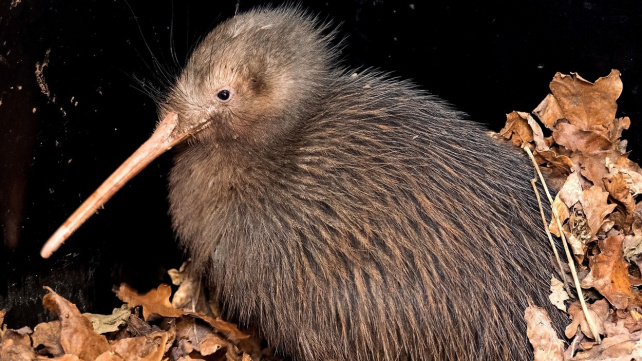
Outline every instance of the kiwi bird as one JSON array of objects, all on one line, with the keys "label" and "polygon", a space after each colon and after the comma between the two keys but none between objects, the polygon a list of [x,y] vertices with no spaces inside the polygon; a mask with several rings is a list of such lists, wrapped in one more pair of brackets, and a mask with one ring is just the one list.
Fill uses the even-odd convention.
[{"label": "kiwi bird", "polygon": [[442,101],[411,84],[371,70],[355,74],[341,66],[333,40],[334,31],[297,8],[257,9],[231,17],[209,33],[195,50],[160,106],[161,122],[153,136],[54,234],[41,253],[48,257],[94,210],[150,161],[168,148],[176,147],[175,163],[169,177],[170,212],[176,234],[200,272],[215,284],[226,314],[243,324],[256,323],[271,346],[297,360],[375,361],[380,360],[526,360],[532,357],[523,314],[529,302],[549,309],[555,325],[562,325],[561,316],[553,311],[547,296],[553,268],[530,182],[532,171],[527,159],[519,150],[493,139],[485,129]]}]

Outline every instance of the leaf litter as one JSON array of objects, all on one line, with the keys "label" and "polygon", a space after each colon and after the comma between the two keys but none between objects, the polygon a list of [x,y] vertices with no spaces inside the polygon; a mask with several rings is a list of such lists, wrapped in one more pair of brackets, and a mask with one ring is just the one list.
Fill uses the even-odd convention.
[{"label": "leaf litter", "polygon": [[[570,321],[564,332],[565,340],[557,335],[545,310],[532,304],[525,311],[527,334],[533,347],[535,360],[642,361],[642,253],[642,204],[634,200],[642,191],[642,169],[628,158],[627,142],[620,137],[631,124],[629,117],[616,118],[617,100],[623,89],[619,71],[614,71],[592,83],[575,74],[556,74],[550,85],[551,92],[531,113],[515,111],[507,115],[507,122],[499,134],[517,146],[529,149],[549,185],[559,190],[551,205],[560,220],[544,219],[550,234],[568,239],[574,266],[562,265],[563,280],[570,280],[568,271],[577,267],[578,286],[585,290],[586,307],[582,306],[569,283],[552,276],[550,302],[568,314]],[[0,309],[0,360],[119,361],[123,360],[236,361],[280,360],[272,349],[262,347],[261,341],[252,330],[240,330],[236,325],[222,320],[215,299],[208,297],[209,289],[183,265],[180,270],[170,270],[171,281],[179,289],[172,295],[172,287],[164,284],[142,295],[123,283],[115,293],[125,304],[110,315],[81,314],[76,306],[47,287],[42,304],[60,319],[39,324],[33,329],[10,330],[2,323],[6,311]]]},{"label": "leaf litter", "polygon": [[171,286],[163,284],[143,295],[123,283],[116,291],[116,296],[124,302],[123,306],[114,310],[110,316],[87,313],[81,314],[75,305],[45,286],[47,293],[43,298],[43,305],[60,319],[55,321],[40,323],[32,330],[27,328],[12,330],[1,324],[6,311],[0,311],[0,360],[118,361],[130,360],[137,361],[156,361],[167,360],[188,361],[192,360],[227,361],[255,361],[259,360],[278,361],[272,349],[262,348],[260,340],[250,331],[240,331],[236,325],[222,320],[218,315],[218,310],[207,302],[207,289],[183,267],[179,270],[171,270],[178,289],[173,296]]},{"label": "leaf litter", "polygon": [[546,227],[557,237],[564,236],[570,245],[574,267],[562,267],[564,273],[573,268],[578,268],[577,277],[587,306],[584,310],[576,294],[567,295],[559,280],[553,278],[551,285],[551,303],[568,313],[571,323],[566,327],[565,335],[569,342],[563,353],[559,353],[561,340],[554,332],[546,312],[535,305],[529,306],[525,313],[528,329],[528,335],[535,352],[535,360],[577,360],[642,361],[642,295],[639,288],[642,284],[642,204],[635,201],[642,188],[642,169],[628,158],[627,142],[621,138],[623,131],[629,128],[631,121],[628,117],[616,117],[617,101],[623,89],[619,71],[613,69],[610,74],[592,83],[573,73],[569,75],[557,73],[550,84],[551,93],[530,113],[516,111],[507,115],[507,123],[499,134],[517,146],[529,149],[542,173],[546,174],[548,184],[559,190],[551,206],[558,213],[561,229],[553,218]]}]

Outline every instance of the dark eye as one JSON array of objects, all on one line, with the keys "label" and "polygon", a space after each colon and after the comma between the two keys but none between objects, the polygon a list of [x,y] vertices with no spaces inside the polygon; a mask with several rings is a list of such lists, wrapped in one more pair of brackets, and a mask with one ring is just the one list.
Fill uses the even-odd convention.
[{"label": "dark eye", "polygon": [[230,91],[226,90],[222,90],[217,93],[218,100],[219,99],[222,101],[227,101],[230,97],[231,94]]}]

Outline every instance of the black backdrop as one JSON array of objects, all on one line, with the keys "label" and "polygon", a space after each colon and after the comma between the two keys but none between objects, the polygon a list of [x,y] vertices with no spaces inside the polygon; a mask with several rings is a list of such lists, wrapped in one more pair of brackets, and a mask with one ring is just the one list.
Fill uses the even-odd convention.
[{"label": "black backdrop", "polygon": [[[176,247],[167,215],[167,172],[171,164],[171,155],[165,155],[140,174],[69,240],[49,261],[39,258],[38,249],[64,219],[151,133],[157,119],[154,101],[138,87],[139,82],[159,85],[153,58],[176,75],[178,71],[170,49],[174,49],[180,66],[197,41],[220,21],[261,1],[93,0],[1,0],[0,7],[0,219],[4,245],[0,245],[0,308],[9,308],[7,322],[10,327],[31,326],[48,316],[39,303],[46,284],[79,305],[82,311],[107,312],[118,303],[110,289],[124,281],[144,290],[159,283],[168,267],[177,267],[184,256]],[[372,66],[412,80],[498,131],[508,111],[532,111],[548,92],[548,83],[556,72],[578,72],[589,81],[608,74],[613,67],[623,73],[624,88],[618,114],[631,116],[634,128],[626,133],[635,161],[641,160],[642,106],[638,96],[642,79],[642,3],[635,1],[491,1],[475,2],[364,0],[335,0],[327,1],[303,1],[303,6],[340,25],[340,33],[348,38],[342,57],[352,67]],[[46,62],[39,80],[37,66]]]}]

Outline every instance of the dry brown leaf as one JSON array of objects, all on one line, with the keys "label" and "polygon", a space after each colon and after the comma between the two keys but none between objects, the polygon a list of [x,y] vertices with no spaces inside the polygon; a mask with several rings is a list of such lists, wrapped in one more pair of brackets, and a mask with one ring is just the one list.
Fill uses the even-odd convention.
[{"label": "dry brown leaf", "polygon": [[[568,308],[568,314],[572,321],[565,330],[565,334],[568,339],[573,338],[578,330],[578,325],[580,331],[589,338],[595,339],[589,327],[582,309],[578,301],[574,301]],[[607,302],[603,300],[599,300],[592,304],[588,304],[588,311],[597,328],[597,332],[601,335],[605,334],[603,321],[609,316],[609,306]]]},{"label": "dry brown leaf", "polygon": [[618,310],[613,312],[613,316],[606,319],[604,323],[605,337],[612,337],[624,334],[629,336],[631,332],[625,327],[626,315],[627,314],[626,310]]},{"label": "dry brown leaf", "polygon": [[582,288],[588,288],[593,287],[598,291],[617,309],[624,309],[628,306],[629,300],[634,298],[631,288],[628,272],[628,263],[624,260],[622,247],[624,238],[620,235],[614,235],[598,242],[601,253],[589,258],[590,273],[582,282]]},{"label": "dry brown leaf", "polygon": [[125,324],[131,314],[131,310],[123,304],[123,307],[113,309],[112,314],[108,315],[95,314],[89,313],[84,313],[83,316],[87,318],[91,322],[95,332],[101,334],[117,331],[121,325]]},{"label": "dry brown leaf", "polygon": [[[177,359],[177,361],[196,361],[200,359],[195,359],[191,357],[188,355],[184,356],[183,356]],[[232,359],[232,360],[229,361],[237,361]]]},{"label": "dry brown leaf", "polygon": [[564,301],[568,300],[569,296],[564,288],[564,283],[560,281],[552,275],[551,280],[551,287],[550,285],[551,294],[549,295],[549,299],[553,305],[562,311],[566,312],[566,307]]},{"label": "dry brown leaf", "polygon": [[53,322],[41,323],[36,326],[32,335],[32,339],[33,347],[38,347],[42,345],[48,353],[54,356],[61,356],[65,353],[60,342],[61,332],[61,321],[51,321]]},{"label": "dry brown leaf", "polygon": [[554,150],[550,150],[537,151],[536,155],[540,156],[546,163],[547,161],[547,165],[553,172],[553,177],[559,177],[563,176],[565,177],[569,175],[573,167],[573,163],[568,156],[559,154]]},{"label": "dry brown leaf", "polygon": [[55,361],[82,361],[84,360],[80,359],[75,355],[70,354],[66,354],[64,355],[59,356],[61,357],[48,358],[44,358],[38,357],[38,360]]},{"label": "dry brown leaf", "polygon": [[631,122],[629,117],[623,117],[621,118],[615,118],[612,123],[609,124],[609,131],[608,135],[610,139],[613,144],[617,144],[618,140],[621,138],[623,130],[629,129]]},{"label": "dry brown leaf", "polygon": [[66,353],[73,354],[84,360],[90,361],[95,359],[104,352],[109,350],[109,344],[104,336],[96,334],[93,330],[91,323],[88,319],[81,315],[76,306],[67,300],[61,297],[48,287],[44,288],[50,292],[43,297],[43,305],[58,316],[61,322],[61,337],[60,342],[63,348]]},{"label": "dry brown leaf", "polygon": [[6,310],[5,309],[1,309],[3,310],[0,310],[0,329],[3,324],[4,318],[6,314]]},{"label": "dry brown leaf", "polygon": [[612,148],[612,143],[605,135],[595,131],[583,130],[575,125],[563,122],[559,122],[556,127],[556,129],[553,133],[553,137],[556,143],[563,146],[568,149],[575,152],[580,152],[586,155],[601,151],[607,150]]},{"label": "dry brown leaf", "polygon": [[530,115],[527,113],[514,111],[506,115],[507,119],[506,124],[502,130],[500,130],[499,134],[507,139],[510,139],[513,144],[518,147],[522,147],[523,145],[533,141],[533,131],[529,125],[527,119]]},{"label": "dry brown leaf", "polygon": [[153,326],[147,323],[135,314],[131,314],[127,321],[126,333],[127,332],[134,337],[139,336],[143,336],[159,330],[158,326]]},{"label": "dry brown leaf", "polygon": [[152,290],[142,296],[128,286],[124,284],[119,289],[117,296],[132,307],[139,306],[143,306],[143,315],[146,320],[150,314],[157,314],[164,317],[178,317],[185,315],[198,318],[206,322],[216,330],[224,335],[232,342],[236,344],[242,340],[246,339],[250,336],[242,332],[234,324],[224,321],[219,318],[214,318],[199,312],[191,312],[178,310],[171,305],[169,298],[171,295],[171,290],[170,286],[162,284],[156,290]]},{"label": "dry brown leaf", "polygon": [[533,140],[536,146],[534,151],[541,152],[546,151],[550,149],[549,145],[546,138],[544,137],[542,129],[535,119],[528,113],[527,118],[528,124],[532,131],[533,136]]},{"label": "dry brown leaf", "polygon": [[128,361],[161,361],[163,356],[173,341],[174,337],[167,332],[163,331],[158,331],[145,336],[122,339],[112,344],[111,347],[110,353]]},{"label": "dry brown leaf", "polygon": [[632,333],[637,331],[642,330],[642,314],[639,313],[638,310],[633,309],[628,312],[624,321],[624,327],[626,327],[629,332]]},{"label": "dry brown leaf", "polygon": [[624,256],[627,260],[632,261],[634,257],[642,253],[642,235],[633,234],[635,235],[629,235],[625,236],[623,244]]},{"label": "dry brown leaf", "polygon": [[240,331],[235,324],[225,321],[219,318],[213,318],[209,316],[193,312],[189,312],[185,314],[191,316],[201,319],[206,322],[211,326],[217,331],[221,333],[228,339],[235,344],[237,344],[244,340],[248,339],[251,336],[247,334]]},{"label": "dry brown leaf", "polygon": [[15,361],[31,361],[35,359],[35,354],[31,345],[31,341],[29,335],[19,333],[14,330],[5,330],[0,345],[0,360]]},{"label": "dry brown leaf", "polygon": [[577,172],[573,172],[568,176],[566,181],[563,187],[559,191],[556,197],[559,197],[562,202],[569,208],[573,207],[575,204],[581,200],[582,192],[583,191],[581,182],[579,176]]},{"label": "dry brown leaf", "polygon": [[154,289],[142,295],[125,284],[121,284],[116,296],[131,307],[142,306],[143,313],[143,317],[146,321],[152,313],[164,317],[178,317],[184,314],[184,312],[177,309],[172,306],[169,300],[171,293],[171,287],[165,284],[161,284],[157,289]]},{"label": "dry brown leaf", "polygon": [[571,159],[575,167],[575,171],[578,172],[593,185],[603,186],[603,178],[608,174],[608,170],[605,164],[606,159],[611,156],[617,155],[617,151],[609,150],[607,151],[594,153],[589,156],[585,156],[581,154],[576,153],[571,156]]},{"label": "dry brown leaf", "polygon": [[[617,209],[623,217],[617,219],[615,222],[619,229],[627,233],[630,231],[636,204],[631,194],[626,180],[624,174],[619,172],[615,174],[609,174],[604,180],[604,185],[609,194],[617,202]],[[611,216],[612,221],[616,219]]]},{"label": "dry brown leaf", "polygon": [[206,356],[211,355],[222,349],[230,346],[229,342],[215,335],[210,333],[211,334],[206,334],[204,338],[200,340],[197,346],[197,349],[202,356]]},{"label": "dry brown leaf", "polygon": [[[560,224],[564,225],[569,217],[569,209],[559,197],[559,195],[555,197],[553,202],[552,207],[557,213],[559,220]],[[551,221],[549,225],[549,231],[557,237],[561,237],[561,233],[558,227],[557,220],[553,217],[551,217]]]},{"label": "dry brown leaf", "polygon": [[632,230],[635,235],[639,235],[642,236],[642,202],[638,202],[640,203],[637,203],[634,211],[634,217],[632,225]]},{"label": "dry brown leaf", "polygon": [[212,317],[214,316],[207,300],[205,289],[200,277],[188,272],[181,274],[181,283],[174,295],[171,302],[172,306],[183,311],[196,312]]},{"label": "dry brown leaf", "polygon": [[574,254],[579,263],[581,264],[588,248],[588,244],[592,241],[591,230],[588,224],[588,220],[580,203],[576,203],[570,210],[569,220],[565,230],[569,243],[573,249]]},{"label": "dry brown leaf", "polygon": [[616,205],[607,203],[608,196],[608,192],[603,191],[601,187],[597,186],[594,186],[589,189],[583,191],[582,196],[580,201],[587,219],[591,234],[592,239],[595,239],[598,232],[605,221],[607,216],[615,209]]},{"label": "dry brown leaf", "polygon": [[[576,338],[566,352],[566,359],[617,361],[642,360],[642,293],[631,285],[642,285],[642,210],[642,204],[636,204],[634,197],[642,192],[642,168],[627,158],[627,140],[621,140],[622,132],[630,127],[632,121],[628,117],[615,118],[617,106],[616,101],[623,90],[619,72],[615,70],[592,84],[576,74],[566,75],[556,74],[550,85],[552,92],[532,111],[553,134],[547,139],[538,133],[539,126],[533,126],[534,120],[528,113],[513,112],[507,117],[509,121],[504,134],[516,144],[534,149],[537,163],[548,168],[542,170],[560,189],[551,207],[559,213],[563,225],[561,231],[553,220],[549,227],[551,232],[559,236],[562,231],[566,234],[581,271],[582,287],[594,287],[588,293],[587,300],[599,299],[588,306],[588,311],[598,328],[597,332],[606,336],[601,345],[584,337],[592,336],[578,302],[571,304],[568,311],[573,321],[566,329],[566,336]],[[562,285],[558,282],[550,301],[563,309]],[[582,262],[589,249],[589,269]],[[636,264],[639,269],[630,269],[625,258]],[[584,350],[572,357],[577,348]],[[606,298],[600,300],[599,293]]]},{"label": "dry brown leaf", "polygon": [[[582,193],[582,187],[577,172],[570,174],[559,191],[554,200],[552,206],[557,212],[561,224],[564,224],[570,215],[569,208],[579,201]],[[549,227],[550,232],[554,234],[559,238],[561,235],[557,225],[557,221],[552,217]]]},{"label": "dry brown leaf", "polygon": [[188,275],[186,271],[190,263],[187,261],[182,264],[178,270],[176,269],[171,269],[167,271],[167,273],[170,277],[173,285],[178,286],[180,286],[185,278]]},{"label": "dry brown leaf", "polygon": [[527,324],[527,335],[530,342],[533,347],[535,361],[563,361],[564,344],[557,336],[556,331],[552,328],[550,318],[544,309],[533,305],[526,308],[524,317]]},{"label": "dry brown leaf", "polygon": [[186,355],[192,352],[193,350],[206,335],[212,333],[213,331],[211,326],[196,321],[196,319],[183,317],[179,319],[176,325],[176,338],[181,343],[182,350]]},{"label": "dry brown leaf", "polygon": [[573,72],[571,75],[556,74],[550,85],[551,90],[564,118],[577,127],[582,130],[589,130],[607,126],[615,117],[617,106],[616,101],[619,97],[623,89],[619,71],[613,69],[608,76],[600,78],[594,83],[589,82]]},{"label": "dry brown leaf", "polygon": [[624,155],[614,158],[605,158],[605,164],[611,174],[622,174],[624,177],[630,192],[634,197],[642,192],[642,169],[635,163],[625,157]]},{"label": "dry brown leaf", "polygon": [[642,361],[642,342],[640,342],[640,335],[637,333],[633,335],[620,335],[604,339],[601,345],[596,345],[588,351],[579,352],[579,353],[569,361]]},{"label": "dry brown leaf", "polygon": [[533,112],[542,122],[546,127],[550,129],[554,129],[557,121],[564,118],[563,112],[553,94],[548,94],[546,98],[541,102]]},{"label": "dry brown leaf", "polygon": [[107,351],[100,355],[95,361],[126,361],[125,359],[111,351]]}]

